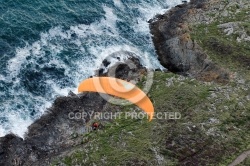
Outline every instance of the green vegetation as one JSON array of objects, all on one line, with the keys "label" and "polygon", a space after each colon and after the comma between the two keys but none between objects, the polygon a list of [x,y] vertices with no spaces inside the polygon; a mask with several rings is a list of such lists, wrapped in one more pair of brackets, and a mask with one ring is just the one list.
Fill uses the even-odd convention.
[{"label": "green vegetation", "polygon": [[250,165],[250,158],[248,158],[240,164],[237,166],[245,166]]},{"label": "green vegetation", "polygon": [[[241,37],[241,36],[245,31],[248,36],[250,34],[249,13],[249,9],[244,9],[237,11],[239,7],[235,6],[228,6],[228,8],[222,11],[228,10],[229,16],[223,17],[220,15],[214,16],[215,21],[210,24],[199,24],[193,25],[191,35],[192,39],[197,41],[200,46],[206,51],[209,56],[211,60],[217,63],[227,69],[234,72],[239,72],[246,76],[250,76],[250,41],[242,41],[238,42],[237,39]],[[225,23],[229,23],[234,21],[238,27],[234,27],[234,31],[231,35],[227,35],[228,32],[222,32],[226,30],[217,26]],[[211,16],[213,13],[208,14]]]},{"label": "green vegetation", "polygon": [[[249,42],[245,41],[237,42],[238,33],[234,33],[227,35],[218,25],[230,22],[240,22],[239,27],[245,31],[249,35],[250,31],[249,16],[249,9],[240,9],[240,5],[226,6],[230,16],[224,17],[215,13],[208,13],[209,17],[214,17],[215,21],[208,25],[203,24],[193,25],[191,36],[206,52],[212,60],[230,71],[239,73],[231,82],[226,85],[219,85],[215,83],[206,83],[176,75],[172,73],[155,72],[154,82],[150,92],[148,95],[154,104],[156,113],[173,112],[181,113],[181,119],[163,119],[157,118],[150,122],[145,119],[125,119],[124,112],[130,112],[134,110],[140,113],[139,109],[133,106],[127,106],[123,107],[110,105],[110,111],[120,111],[124,113],[122,118],[103,123],[105,127],[100,130],[91,132],[81,136],[83,140],[81,146],[64,157],[60,157],[55,161],[53,165],[57,165],[61,163],[68,165],[111,165],[164,165],[227,165],[233,161],[239,154],[246,150],[250,149],[250,96],[247,97],[250,93],[249,87],[250,83],[250,47]],[[142,88],[145,83],[145,78],[137,85]],[[246,159],[241,165],[249,165],[250,159]]]},{"label": "green vegetation", "polygon": [[[248,130],[250,125],[250,103],[243,100],[247,93],[243,89],[239,89],[230,93],[232,87],[223,86],[216,90],[219,87],[215,84],[208,84],[169,73],[155,72],[154,83],[149,95],[154,104],[156,112],[177,112],[181,114],[181,119],[174,120],[172,119],[154,119],[151,123],[144,119],[125,119],[124,113],[121,119],[116,119],[109,122],[102,122],[105,126],[103,130],[94,131],[82,136],[82,145],[72,153],[63,158],[58,158],[54,165],[62,162],[66,165],[125,165],[175,165],[187,163],[208,163],[212,165],[218,165],[218,163],[225,165],[231,162],[233,158],[243,151],[250,147],[250,131]],[[134,110],[138,113],[142,111],[133,106],[128,106],[124,107],[115,107],[124,112],[130,112]],[[229,100],[223,95],[229,93]],[[240,105],[238,100],[242,101],[244,106]],[[139,84],[143,85],[143,81]],[[114,106],[110,105],[111,109]]]},{"label": "green vegetation", "polygon": [[[240,9],[239,5],[232,6],[228,3],[226,7],[221,11],[223,12],[228,11],[228,16],[223,17],[221,14],[217,15],[210,13],[209,15],[214,18],[215,21],[207,25],[203,24],[197,24],[192,26],[192,31],[191,35],[192,39],[197,41],[200,46],[204,49],[209,56],[211,60],[217,63],[227,69],[233,72],[239,73],[245,80],[244,84],[245,86],[245,90],[235,92],[230,100],[221,100],[221,105],[216,105],[216,109],[222,109],[226,106],[227,110],[217,114],[215,117],[219,117],[221,124],[220,122],[218,126],[220,131],[224,132],[224,146],[229,147],[228,145],[235,149],[233,151],[237,153],[240,153],[250,148],[250,143],[249,139],[250,135],[246,128],[250,128],[249,123],[250,106],[249,101],[241,105],[244,109],[239,106],[240,101],[242,101],[244,97],[250,94],[249,88],[250,82],[250,41],[237,41],[237,38],[240,38],[245,31],[248,36],[250,35],[249,12],[249,7],[245,6],[245,9]],[[226,34],[229,32],[217,26],[226,23],[231,23],[236,23],[237,26],[234,27],[234,32],[231,34]],[[233,81],[229,84],[233,89],[239,88],[239,85]],[[249,165],[249,159],[248,159],[241,164],[243,165]],[[225,161],[229,161],[234,158],[224,158]],[[226,96],[220,95],[219,98],[222,98]],[[231,131],[234,130],[239,130],[237,131]]]}]

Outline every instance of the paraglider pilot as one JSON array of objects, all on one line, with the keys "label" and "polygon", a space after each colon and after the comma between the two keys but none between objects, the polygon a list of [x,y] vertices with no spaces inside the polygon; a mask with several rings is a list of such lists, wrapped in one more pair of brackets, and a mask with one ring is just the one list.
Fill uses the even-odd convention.
[{"label": "paraglider pilot", "polygon": [[96,122],[95,121],[92,125],[92,129],[95,130],[97,130],[99,126],[100,125]]}]

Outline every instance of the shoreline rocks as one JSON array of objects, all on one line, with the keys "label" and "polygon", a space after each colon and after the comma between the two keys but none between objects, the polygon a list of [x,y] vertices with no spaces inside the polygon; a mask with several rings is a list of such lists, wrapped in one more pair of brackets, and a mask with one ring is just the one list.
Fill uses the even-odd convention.
[{"label": "shoreline rocks", "polygon": [[[0,137],[0,166],[21,165],[32,165],[45,166],[50,165],[52,160],[56,157],[61,155],[62,153],[71,151],[77,147],[82,145],[82,137],[77,136],[86,133],[86,124],[90,123],[92,117],[90,117],[93,113],[107,111],[112,113],[112,106],[97,93],[84,93],[77,95],[70,91],[67,97],[58,97],[54,102],[51,108],[46,111],[44,115],[39,118],[28,127],[28,131],[24,137],[24,139],[13,134],[9,134],[3,137]],[[128,52],[121,52],[129,57],[125,62],[121,61],[109,67],[107,72],[100,73],[101,76],[107,76],[109,72],[113,73],[115,77],[126,80],[128,79],[132,81],[140,77],[142,73],[148,71],[140,63],[140,62],[135,56]],[[104,59],[103,65],[109,66],[109,61],[105,60]],[[89,113],[86,117],[80,116],[84,113]],[[129,65],[128,62],[134,65],[132,69]]]},{"label": "shoreline rocks", "polygon": [[197,21],[204,22],[209,22],[210,20],[203,15],[203,11],[207,10],[208,6],[214,0],[191,0],[191,2],[187,4],[178,5],[167,12],[163,15],[157,15],[154,19],[150,20],[150,29],[153,36],[152,37],[154,44],[160,63],[170,71],[179,74],[190,76],[198,79],[204,81],[214,81],[223,83],[228,82],[229,78],[229,72],[221,68],[210,60],[209,59],[207,54],[201,48],[196,41],[192,40],[190,35],[191,29],[190,25]]},{"label": "shoreline rocks", "polygon": [[[63,153],[72,151],[77,147],[82,147],[82,140],[78,135],[84,134],[84,121],[89,122],[90,116],[83,119],[69,119],[69,113],[79,113],[92,111],[97,112],[108,111],[112,109],[108,103],[96,93],[88,93],[77,95],[71,93],[66,97],[60,97],[56,99],[53,105],[42,117],[37,120],[30,126],[24,139],[14,135],[10,134],[0,138],[0,166],[19,165],[37,165],[41,166],[51,164],[51,160],[58,156],[62,155]],[[150,27],[155,47],[161,64],[172,72],[193,77],[206,81],[227,82],[229,79],[229,73],[209,60],[208,56],[197,43],[191,39],[190,35],[191,27],[188,25],[192,22],[197,21],[207,23],[211,22],[211,19],[204,16],[203,11],[208,10],[209,5],[211,6],[214,0],[192,0],[187,4],[178,5],[163,15],[159,15],[150,21]],[[103,62],[103,68],[97,71],[97,75],[106,76],[110,71],[115,76],[122,79],[137,79],[147,71],[139,62],[140,61],[132,56],[124,63],[132,62],[135,68],[128,66],[121,62],[117,62],[114,66],[110,66],[111,62],[106,58]],[[167,86],[171,86],[173,81],[168,79]],[[126,51],[121,53],[131,55]],[[117,59],[116,54],[112,55]]]},{"label": "shoreline rocks", "polygon": [[38,119],[30,126],[29,125],[28,131],[23,140],[16,135],[10,134],[0,138],[0,166],[19,165],[49,165],[50,159],[54,156],[56,156],[62,152],[70,149],[77,145],[80,145],[82,140],[76,138],[72,140],[74,133],[80,134],[84,134],[84,120],[88,121],[90,117],[82,118],[75,118],[73,119],[69,117],[70,113],[74,114],[93,111],[96,112],[102,111],[107,102],[103,99],[96,93],[87,93],[86,95],[70,97],[60,97],[56,99],[53,105],[43,116]]}]

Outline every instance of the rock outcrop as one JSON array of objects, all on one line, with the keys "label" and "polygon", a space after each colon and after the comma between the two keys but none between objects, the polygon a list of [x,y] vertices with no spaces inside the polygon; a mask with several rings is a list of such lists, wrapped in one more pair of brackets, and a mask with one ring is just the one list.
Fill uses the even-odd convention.
[{"label": "rock outcrop", "polygon": [[[246,132],[249,125],[247,121],[250,96],[249,91],[249,82],[239,79],[232,89],[231,85],[225,86],[209,82],[203,83],[181,76],[166,76],[159,73],[155,80],[156,85],[152,89],[151,98],[159,112],[164,112],[172,109],[183,113],[183,121],[178,122],[170,119],[167,124],[165,119],[158,119],[153,125],[149,135],[150,139],[156,141],[151,149],[147,147],[139,153],[134,148],[132,154],[143,154],[147,151],[153,152],[154,156],[148,159],[156,158],[158,165],[164,165],[164,154],[168,165],[170,160],[176,161],[178,165],[212,165],[219,163],[227,155],[237,153],[236,143],[243,146],[241,140],[245,141],[248,137]],[[119,107],[110,104],[96,93],[86,93],[77,95],[70,91],[69,96],[57,98],[51,108],[39,119],[30,126],[25,137],[21,138],[12,134],[0,138],[0,166],[21,165],[46,166],[59,157],[65,158],[79,149],[83,149],[83,144],[90,144],[90,150],[93,146],[85,135],[87,129],[86,123],[91,124],[91,115],[85,113],[110,112]],[[222,6],[213,4],[219,0],[192,0],[187,4],[178,5],[163,15],[159,15],[154,19],[150,20],[150,26],[156,50],[162,65],[173,72],[207,81],[227,82],[229,78],[229,73],[212,62],[196,41],[190,37],[192,23],[197,22],[208,24],[214,21],[212,17],[208,17],[205,13],[212,10],[216,11]],[[95,71],[97,76],[111,76],[134,82],[140,81],[148,70],[141,65],[139,60],[132,52],[115,52],[104,60],[99,70]],[[133,143],[144,137],[144,131],[148,130],[147,126],[141,126],[147,130],[137,130],[135,134],[129,125],[122,124],[117,128],[122,129],[118,142],[110,136],[117,149],[118,143],[121,150],[110,154],[116,161],[115,153],[123,151],[129,152],[125,140],[121,139],[125,134],[138,136],[142,133],[141,137],[130,139]],[[212,49],[216,49],[223,55],[230,53],[230,47],[223,46],[216,40],[211,39],[210,44]],[[141,158],[127,158],[124,165],[148,165],[145,156],[137,155]],[[226,33],[231,32],[230,28],[237,29],[237,24],[220,24],[220,28],[225,29]],[[110,159],[103,153],[99,153],[103,161],[98,160],[99,164],[105,165],[106,160]],[[217,125],[220,121],[221,134],[217,131]],[[140,144],[148,146],[148,142],[144,140]],[[126,61],[121,60],[121,55],[126,55]],[[235,142],[235,136],[239,136],[239,142]],[[90,151],[86,150],[86,154],[93,155]],[[228,12],[223,12],[222,15],[228,15]],[[123,129],[129,126],[127,132]],[[100,145],[95,152],[98,153]],[[93,161],[90,165],[96,165]],[[58,164],[64,165],[62,161]],[[103,151],[107,151],[106,146]],[[74,162],[78,163],[77,158]],[[205,117],[200,119],[201,115]]]},{"label": "rock outcrop", "polygon": [[163,15],[159,15],[155,18],[149,21],[150,25],[151,32],[153,35],[153,41],[161,64],[172,72],[191,76],[205,81],[209,81],[226,82],[229,78],[228,72],[218,66],[209,60],[208,56],[197,43],[197,42],[191,39],[190,34],[191,29],[189,25],[191,25],[195,22],[211,22],[210,18],[209,18],[204,15],[204,11],[207,10],[208,6],[212,4],[212,0],[193,0],[187,4],[178,5]]},{"label": "rock outcrop", "polygon": [[[18,137],[12,134],[7,135],[4,137],[0,138],[0,166],[21,165],[37,165],[42,166],[49,165],[51,157],[58,155],[63,152],[71,149],[80,144],[81,144],[81,140],[76,139],[72,140],[72,138],[77,136],[79,134],[83,134],[85,128],[84,121],[88,121],[90,117],[79,117],[84,112],[98,112],[102,111],[106,103],[98,94],[94,93],[89,93],[81,96],[67,97],[60,97],[56,99],[53,105],[41,118],[36,121],[29,127],[28,132],[24,139]],[[77,119],[75,116],[72,115],[77,115]]]},{"label": "rock outcrop", "polygon": [[108,76],[115,77],[121,79],[131,81],[129,80],[133,80],[136,82],[139,80],[137,79],[141,77],[140,76],[146,73],[148,69],[145,68],[140,62],[139,57],[137,57],[137,55],[131,52],[125,51],[120,51],[112,54],[104,59],[101,66],[100,67],[96,72],[95,76]]},{"label": "rock outcrop", "polygon": [[[17,166],[21,165],[46,166],[51,164],[51,160],[65,152],[71,151],[81,145],[83,140],[77,136],[86,133],[86,125],[92,117],[90,116],[98,112],[104,112],[102,111],[112,112],[110,105],[97,93],[87,93],[76,95],[74,93],[70,92],[68,97],[60,97],[56,99],[52,107],[48,109],[44,115],[33,123],[28,129],[28,131],[24,139],[12,134],[7,135],[4,137],[0,138],[0,166],[8,166],[12,165]],[[98,70],[100,75],[105,76],[112,72],[114,77],[116,77],[127,80],[127,79],[131,80],[140,78],[143,73],[145,74],[146,70],[140,63],[140,62],[132,53],[126,52],[121,53],[127,56],[127,61],[120,61],[109,67],[107,72],[103,72],[104,69]],[[104,59],[103,65],[108,66],[108,61]],[[129,65],[129,62],[132,66],[132,69]]]}]

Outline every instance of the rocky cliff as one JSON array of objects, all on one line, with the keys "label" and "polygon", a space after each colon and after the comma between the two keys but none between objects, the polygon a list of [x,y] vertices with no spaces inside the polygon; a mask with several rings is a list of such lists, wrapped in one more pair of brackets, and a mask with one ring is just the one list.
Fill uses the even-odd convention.
[{"label": "rocky cliff", "polygon": [[[50,165],[55,156],[59,156],[66,152],[73,151],[83,144],[83,140],[78,135],[86,134],[88,129],[85,125],[89,125],[92,121],[90,120],[95,113],[99,112],[112,112],[111,106],[97,93],[85,93],[77,95],[71,92],[70,92],[68,97],[60,97],[56,99],[52,107],[48,109],[42,117],[37,120],[29,127],[24,139],[12,134],[7,135],[4,137],[0,138],[0,166],[23,165],[34,165],[45,166]],[[118,56],[128,56],[127,60],[115,63],[113,66],[109,66],[110,62],[106,59],[104,60],[101,68],[95,73],[100,76],[107,76],[107,74],[111,74],[111,76],[126,80],[129,79],[137,82],[141,75],[147,71],[140,63],[133,53],[127,52],[118,52],[111,55],[109,58],[115,58]],[[108,71],[104,72],[104,68],[108,68]],[[133,67],[130,67],[130,62]]]},{"label": "rocky cliff", "polygon": [[179,5],[172,9],[164,15],[160,15],[150,21],[150,28],[153,35],[153,41],[161,64],[173,72],[191,76],[205,81],[211,81],[224,82],[228,81],[229,77],[229,73],[214,63],[209,59],[207,54],[200,46],[197,41],[192,39],[190,34],[192,30],[191,26],[196,23],[203,23],[208,24],[212,21],[210,17],[205,14],[213,8],[215,8],[213,1],[205,0],[192,0],[190,3],[186,4]]},{"label": "rocky cliff", "polygon": [[[192,0],[187,4],[178,5],[163,15],[159,15],[149,21],[155,47],[161,64],[172,72],[155,71],[152,87],[148,95],[154,104],[156,112],[163,115],[167,113],[177,113],[181,115],[181,119],[165,118],[156,118],[150,123],[145,119],[128,119],[123,116],[119,119],[107,120],[99,120],[92,116],[86,116],[72,119],[69,115],[82,115],[82,113],[99,112],[139,112],[135,106],[118,106],[110,104],[96,93],[88,93],[77,95],[71,93],[66,97],[60,97],[56,99],[52,107],[39,119],[30,126],[26,135],[23,139],[11,134],[0,138],[0,165],[6,166],[15,165],[120,165],[194,165],[223,165],[234,164],[250,165],[249,159],[233,160],[250,147],[250,77],[249,18],[249,0],[229,0],[225,1],[211,0]],[[147,70],[141,66],[139,61],[133,53],[127,52],[118,52],[111,56],[119,59],[119,54],[125,54],[129,57],[125,63],[119,62],[112,66],[110,60],[104,60],[101,68],[95,73],[105,76],[108,72],[119,78],[132,81],[142,88],[146,84]],[[87,127],[94,121],[99,121],[103,126],[99,131],[88,131]]]}]

